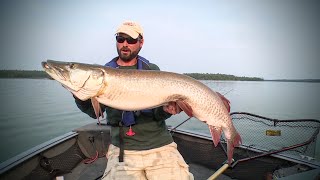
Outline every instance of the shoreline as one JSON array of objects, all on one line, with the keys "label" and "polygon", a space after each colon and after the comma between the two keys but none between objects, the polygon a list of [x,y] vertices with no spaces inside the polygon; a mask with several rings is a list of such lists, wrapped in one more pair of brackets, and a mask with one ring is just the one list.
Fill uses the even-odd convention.
[{"label": "shoreline", "polygon": [[[237,81],[262,81],[269,82],[267,81],[274,82],[301,82],[316,83],[320,83],[320,79],[266,79],[255,77],[246,77],[242,76],[242,77],[232,75],[222,74],[216,73],[218,74],[200,73],[183,73],[183,74],[191,77],[198,80],[206,80]],[[45,71],[35,70],[0,70],[0,79],[45,79],[52,80],[52,79]]]}]

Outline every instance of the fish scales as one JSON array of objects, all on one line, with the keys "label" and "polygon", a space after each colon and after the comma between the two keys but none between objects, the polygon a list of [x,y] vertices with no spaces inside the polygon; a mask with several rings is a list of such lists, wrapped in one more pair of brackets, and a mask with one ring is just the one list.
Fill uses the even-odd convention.
[{"label": "fish scales", "polygon": [[180,107],[187,113],[190,106],[192,114],[191,115],[208,124],[214,144],[217,145],[220,140],[221,130],[227,139],[228,157],[229,165],[232,161],[233,149],[241,143],[241,138],[233,125],[228,111],[220,97],[211,89],[202,83],[188,76],[171,72],[124,69],[117,69],[96,65],[85,64],[70,62],[49,61],[42,63],[44,69],[51,77],[59,82],[76,96],[83,100],[94,98],[100,103],[115,108],[123,110],[132,111],[152,108],[162,106],[172,101],[177,102]]}]

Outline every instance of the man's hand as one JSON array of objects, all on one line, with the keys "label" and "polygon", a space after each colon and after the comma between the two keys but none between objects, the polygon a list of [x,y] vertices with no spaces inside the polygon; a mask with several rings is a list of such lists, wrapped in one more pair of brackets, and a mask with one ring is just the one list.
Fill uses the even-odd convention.
[{"label": "man's hand", "polygon": [[[171,115],[179,114],[182,110],[178,105],[177,103],[172,101],[173,102],[169,102],[168,105],[163,106],[163,110],[168,113],[173,114]],[[230,111],[230,101],[221,94],[218,92],[216,92],[223,102],[228,111],[229,113]]]},{"label": "man's hand", "polygon": [[173,102],[169,102],[168,105],[163,106],[163,109],[164,111],[173,115],[178,114],[182,111],[180,107],[179,107],[177,103],[172,101]]},{"label": "man's hand", "polygon": [[216,92],[223,102],[229,113],[230,113],[230,101],[221,94],[218,92]]}]

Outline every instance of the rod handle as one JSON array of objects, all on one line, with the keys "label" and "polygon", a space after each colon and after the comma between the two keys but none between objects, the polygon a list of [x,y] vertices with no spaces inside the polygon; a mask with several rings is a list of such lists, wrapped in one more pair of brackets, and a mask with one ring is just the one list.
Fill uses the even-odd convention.
[{"label": "rod handle", "polygon": [[224,164],[223,166],[218,169],[215,173],[208,178],[208,180],[214,180],[215,179],[226,170],[229,166],[228,164]]}]

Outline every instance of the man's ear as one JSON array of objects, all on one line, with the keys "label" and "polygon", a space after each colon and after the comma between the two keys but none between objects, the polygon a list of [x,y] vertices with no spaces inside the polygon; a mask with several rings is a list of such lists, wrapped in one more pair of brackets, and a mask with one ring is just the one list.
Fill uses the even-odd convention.
[{"label": "man's ear", "polygon": [[141,49],[144,43],[144,39],[140,39],[140,47]]}]

